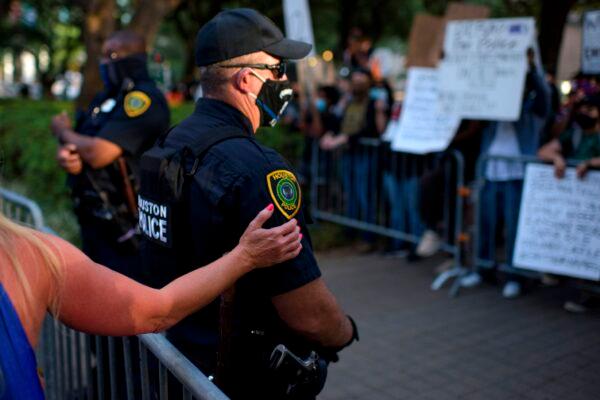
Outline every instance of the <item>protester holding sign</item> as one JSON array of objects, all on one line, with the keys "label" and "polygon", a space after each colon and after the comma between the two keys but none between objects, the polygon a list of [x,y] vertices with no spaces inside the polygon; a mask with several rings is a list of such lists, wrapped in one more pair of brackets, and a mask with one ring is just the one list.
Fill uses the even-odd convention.
[{"label": "protester holding sign", "polygon": [[590,167],[600,167],[600,100],[597,96],[596,98],[586,98],[576,105],[574,112],[574,124],[557,138],[553,140],[542,147],[538,152],[538,156],[542,159],[553,163],[555,168],[555,174],[558,179],[564,176],[566,165],[565,158],[571,158],[583,161],[577,166],[577,175],[582,178]]},{"label": "protester holding sign", "polygon": [[[541,133],[549,108],[549,92],[545,81],[535,63],[533,49],[528,49],[527,54],[529,69],[526,77],[520,118],[516,122],[498,121],[490,122],[482,133],[481,155],[515,157],[523,155],[535,155],[539,146]],[[495,258],[497,221],[504,219],[506,231],[506,263],[511,264],[516,233],[523,178],[523,163],[500,160],[491,160],[486,163],[486,182],[482,192],[482,204],[480,216],[481,224],[478,257],[482,264]],[[509,274],[502,295],[507,298],[513,298],[520,295],[522,288],[521,278]],[[460,283],[467,287],[477,285],[481,280],[480,274],[476,272],[465,276]],[[477,267],[492,268],[496,266],[488,263]]]}]

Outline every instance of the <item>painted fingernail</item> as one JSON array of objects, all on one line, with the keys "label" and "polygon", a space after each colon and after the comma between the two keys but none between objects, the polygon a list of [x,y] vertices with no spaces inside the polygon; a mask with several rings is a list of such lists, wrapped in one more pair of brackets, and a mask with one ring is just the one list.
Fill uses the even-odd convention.
[{"label": "painted fingernail", "polygon": [[299,234],[299,238],[302,239],[303,238],[303,234]]},{"label": "painted fingernail", "polygon": [[272,203],[267,206],[267,210],[272,211],[274,209],[274,205]]}]

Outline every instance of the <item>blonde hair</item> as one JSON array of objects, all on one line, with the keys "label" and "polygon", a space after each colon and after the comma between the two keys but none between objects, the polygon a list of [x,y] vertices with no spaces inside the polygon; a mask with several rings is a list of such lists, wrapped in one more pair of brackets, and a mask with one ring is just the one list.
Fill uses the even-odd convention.
[{"label": "blonde hair", "polygon": [[24,272],[17,253],[17,238],[24,242],[28,249],[41,256],[43,263],[43,268],[47,268],[54,280],[56,295],[52,296],[53,300],[49,307],[54,316],[58,315],[60,297],[59,294],[63,276],[62,269],[62,264],[56,249],[52,249],[50,244],[42,240],[35,230],[25,227],[13,222],[3,215],[0,206],[0,248],[4,250],[8,258],[8,262],[13,269],[21,285],[29,308],[33,307],[33,295],[31,286]]}]

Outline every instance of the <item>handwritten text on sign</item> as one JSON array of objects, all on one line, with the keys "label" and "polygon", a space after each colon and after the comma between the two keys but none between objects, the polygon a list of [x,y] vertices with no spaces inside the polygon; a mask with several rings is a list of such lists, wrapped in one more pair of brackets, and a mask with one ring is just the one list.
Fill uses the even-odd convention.
[{"label": "handwritten text on sign", "polygon": [[509,18],[471,21],[452,21],[447,24],[444,46],[444,58],[440,65],[440,98],[442,110],[465,118],[495,120],[515,121],[519,118],[527,65],[526,51],[529,47],[533,47],[535,30],[533,18]]},{"label": "handwritten text on sign", "polygon": [[408,72],[408,80],[405,100],[398,125],[392,139],[392,150],[420,154],[445,150],[454,136],[461,120],[458,116],[446,114],[438,111],[439,94],[438,90],[439,86],[438,71],[432,68],[411,67]]},{"label": "handwritten text on sign", "polygon": [[585,13],[584,15],[582,36],[582,69],[583,73],[596,74],[600,73],[600,10]]},{"label": "handwritten text on sign", "polygon": [[547,165],[529,164],[526,171],[513,263],[517,267],[593,280],[600,280],[600,172],[589,172],[584,180],[577,179],[574,168],[568,168],[564,178],[560,180],[554,177],[553,167]]}]

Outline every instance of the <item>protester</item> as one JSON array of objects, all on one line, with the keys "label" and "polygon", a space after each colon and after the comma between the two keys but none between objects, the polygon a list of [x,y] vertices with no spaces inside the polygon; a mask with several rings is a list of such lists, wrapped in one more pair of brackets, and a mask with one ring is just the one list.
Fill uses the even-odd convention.
[{"label": "protester", "polygon": [[440,230],[446,233],[446,239],[448,243],[454,243],[455,212],[450,211],[447,216],[447,226],[444,225],[444,207],[454,211],[456,203],[457,168],[450,155],[451,151],[457,151],[463,157],[463,173],[462,177],[463,185],[467,186],[474,180],[476,172],[476,161],[480,154],[482,121],[463,120],[457,132],[448,149],[437,157],[434,167],[424,172],[420,179],[420,215],[425,224],[426,229],[416,249],[416,254],[421,257],[429,257],[435,254],[442,246],[444,238],[440,234]]},{"label": "protester", "polygon": [[555,170],[555,174],[557,178],[563,178],[566,168],[566,164],[565,159],[572,159],[582,161],[577,167],[577,175],[582,179],[590,168],[600,167],[600,103],[597,98],[592,98],[588,97],[577,103],[574,109],[572,126],[563,132],[558,139],[554,139],[542,147],[538,152],[538,156],[543,160],[548,161],[553,163]]},{"label": "protester", "polygon": [[[587,97],[576,104],[573,109],[573,122],[570,128],[566,129],[558,138],[551,141],[538,150],[539,159],[553,163],[555,171],[555,176],[560,179],[564,177],[567,166],[566,159],[576,160],[580,162],[576,167],[577,176],[582,180],[590,168],[600,168],[600,99],[597,95],[595,98]],[[598,300],[589,293],[570,288],[564,306],[565,310],[576,313],[584,312]]]},{"label": "protester", "polygon": [[60,321],[74,329],[100,335],[120,336],[163,331],[210,302],[243,275],[258,267],[266,267],[296,257],[302,248],[296,220],[292,220],[281,226],[265,230],[261,227],[273,214],[275,208],[272,204],[259,213],[249,225],[236,246],[224,256],[173,281],[159,290],[150,288],[92,261],[80,251],[64,240],[17,225],[0,214],[0,259],[4,260],[0,269],[0,369],[0,399],[44,399],[43,389],[38,375],[33,349],[37,346],[45,315],[48,310]]},{"label": "protester", "polygon": [[[499,222],[504,221],[506,265],[511,266],[515,241],[524,171],[523,163],[518,161],[488,160],[485,171],[486,181],[481,195],[479,245],[477,250],[478,262],[478,271],[463,277],[461,281],[462,285],[468,287],[481,283],[480,272],[485,271],[489,274],[495,268],[496,234]],[[536,154],[540,143],[540,137],[549,109],[549,91],[544,79],[535,63],[533,50],[527,50],[528,68],[522,102],[522,110],[519,120],[515,122],[495,121],[490,123],[483,129],[481,155],[512,157]],[[522,293],[523,278],[515,274],[507,273],[502,295],[506,298],[516,298]]]},{"label": "protester", "polygon": [[341,120],[339,134],[326,132],[320,141],[320,145],[323,150],[332,150],[345,146],[349,147],[343,158],[343,172],[344,191],[348,198],[347,202],[346,213],[349,217],[374,223],[375,215],[375,209],[370,202],[370,195],[374,181],[371,175],[377,166],[372,164],[367,149],[359,143],[361,138],[379,138],[385,129],[389,114],[389,106],[387,92],[383,90],[372,92],[373,84],[371,74],[367,69],[359,68],[351,72],[351,96],[344,110]]}]

